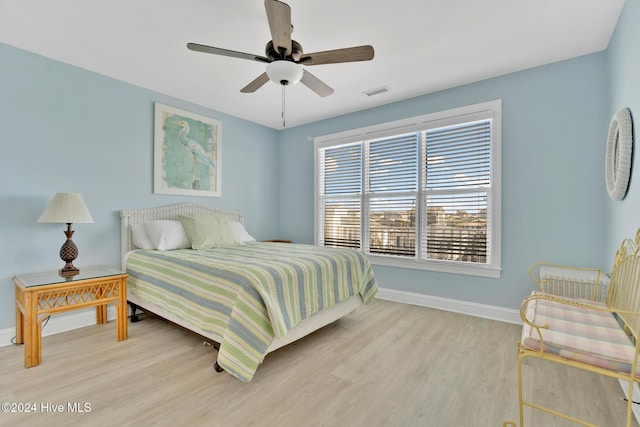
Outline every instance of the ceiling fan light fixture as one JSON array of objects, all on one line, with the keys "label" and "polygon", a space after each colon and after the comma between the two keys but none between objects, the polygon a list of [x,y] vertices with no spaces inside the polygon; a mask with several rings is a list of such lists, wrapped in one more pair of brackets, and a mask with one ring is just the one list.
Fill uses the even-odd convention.
[{"label": "ceiling fan light fixture", "polygon": [[303,75],[303,70],[300,65],[288,60],[277,60],[270,63],[266,66],[266,73],[270,80],[281,85],[291,85],[299,82]]}]

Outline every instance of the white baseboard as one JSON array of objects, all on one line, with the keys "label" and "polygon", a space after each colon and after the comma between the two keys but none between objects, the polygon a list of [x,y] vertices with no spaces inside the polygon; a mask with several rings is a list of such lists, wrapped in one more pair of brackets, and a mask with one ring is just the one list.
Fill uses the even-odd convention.
[{"label": "white baseboard", "polygon": [[449,311],[479,317],[515,324],[522,324],[519,310],[511,309],[495,306],[427,295],[384,288],[379,288],[377,298],[391,301],[404,303]]},{"label": "white baseboard", "polygon": [[[640,388],[637,382],[634,382],[633,397],[633,401],[637,402],[640,401]],[[640,404],[633,404],[632,411],[636,420],[640,424]],[[619,379],[619,382],[626,398],[629,399],[628,392],[628,382],[623,380]]]},{"label": "white baseboard", "polygon": [[[64,315],[55,315],[51,317],[42,331],[42,336],[47,336],[79,328],[96,324],[96,313],[95,309],[91,308],[85,310],[79,311]],[[15,337],[15,328],[9,328],[0,330],[0,347],[12,345]],[[111,305],[107,305],[107,319],[112,320],[116,319],[115,308]]]}]

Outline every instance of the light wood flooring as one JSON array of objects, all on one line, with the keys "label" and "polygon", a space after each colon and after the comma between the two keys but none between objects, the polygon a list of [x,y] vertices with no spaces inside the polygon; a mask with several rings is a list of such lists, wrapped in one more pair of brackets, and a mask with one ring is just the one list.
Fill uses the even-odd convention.
[{"label": "light wood flooring", "polygon": [[[251,382],[245,384],[225,373],[216,373],[212,367],[216,351],[193,334],[154,318],[129,325],[129,339],[120,343],[115,341],[115,323],[92,326],[43,338],[43,363],[27,370],[23,366],[23,346],[0,347],[0,402],[36,403],[38,412],[25,414],[0,413],[0,425],[5,426],[188,426],[425,426],[430,427],[501,426],[504,420],[517,420],[517,369],[516,346],[520,332],[519,326],[442,311],[379,300],[295,343],[268,355]],[[527,363],[525,367],[526,394],[536,391],[543,403],[553,402],[558,410],[571,410],[574,415],[588,419],[600,426],[624,426],[625,402],[621,400],[622,392],[616,380],[548,363]],[[563,426],[571,424],[552,416],[527,410],[525,420],[528,426]],[[90,412],[67,413],[68,403],[90,404]],[[64,413],[42,413],[41,404],[64,405]]]}]

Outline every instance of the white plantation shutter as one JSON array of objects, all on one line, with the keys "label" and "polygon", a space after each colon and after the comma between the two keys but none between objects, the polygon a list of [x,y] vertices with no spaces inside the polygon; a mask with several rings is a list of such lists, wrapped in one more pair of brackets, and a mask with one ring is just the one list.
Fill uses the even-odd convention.
[{"label": "white plantation shutter", "polygon": [[318,244],[326,246],[360,248],[370,255],[372,262],[380,264],[495,277],[500,276],[500,141],[501,101],[492,101],[481,104],[318,138],[316,142],[316,163],[317,237]]},{"label": "white plantation shutter", "polygon": [[324,246],[359,248],[361,243],[361,204],[362,182],[362,144],[351,144],[325,150],[321,160],[323,164],[323,173],[320,180],[323,199],[321,204],[323,223],[321,234],[321,241]]},{"label": "white plantation shutter", "polygon": [[424,207],[426,211],[426,226],[422,230],[423,255],[428,259],[472,262],[484,264],[487,260],[488,237],[487,226],[488,199],[491,187],[491,120],[485,120],[456,126],[426,130],[426,153],[425,166],[426,194]]},{"label": "white plantation shutter", "polygon": [[370,141],[368,145],[368,172],[369,212],[369,252],[373,254],[408,256],[415,257],[415,238],[416,204],[418,185],[418,163],[419,133],[413,133]]}]

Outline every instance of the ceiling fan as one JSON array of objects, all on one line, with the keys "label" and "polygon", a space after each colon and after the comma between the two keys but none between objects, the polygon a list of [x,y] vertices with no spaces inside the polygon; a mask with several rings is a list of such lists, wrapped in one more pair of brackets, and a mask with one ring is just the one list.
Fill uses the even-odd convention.
[{"label": "ceiling fan", "polygon": [[325,97],[332,94],[334,90],[312,74],[302,68],[301,65],[307,66],[372,60],[374,56],[374,48],[369,45],[338,49],[305,54],[300,44],[291,38],[292,31],[290,6],[285,3],[275,0],[265,0],[265,7],[272,38],[267,44],[265,50],[265,56],[257,55],[214,47],[193,43],[187,43],[188,49],[196,51],[256,61],[267,64],[266,71],[242,89],[242,93],[253,93],[270,80],[283,86],[294,84],[300,82],[320,96]]}]

